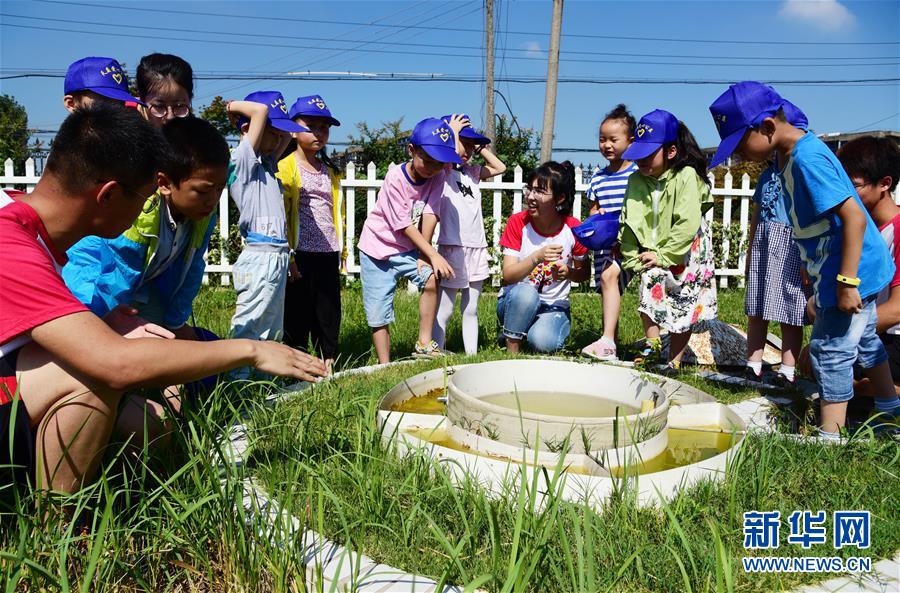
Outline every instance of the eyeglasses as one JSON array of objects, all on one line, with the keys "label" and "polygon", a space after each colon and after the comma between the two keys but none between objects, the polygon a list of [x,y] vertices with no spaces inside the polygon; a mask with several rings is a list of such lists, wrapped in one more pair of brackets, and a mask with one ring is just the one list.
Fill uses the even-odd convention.
[{"label": "eyeglasses", "polygon": [[869,185],[873,185],[872,184],[871,182],[865,182],[863,183],[857,184],[853,184],[853,187],[858,190]]},{"label": "eyeglasses", "polygon": [[522,193],[523,191],[523,196],[527,197],[533,193],[537,195],[551,195],[550,191],[546,189],[536,189],[526,185],[527,186],[523,186]]},{"label": "eyeglasses", "polygon": [[190,112],[190,105],[182,103],[172,105],[160,103],[149,103],[148,108],[151,115],[160,118],[166,117],[170,111],[175,118],[183,118],[188,116]]}]

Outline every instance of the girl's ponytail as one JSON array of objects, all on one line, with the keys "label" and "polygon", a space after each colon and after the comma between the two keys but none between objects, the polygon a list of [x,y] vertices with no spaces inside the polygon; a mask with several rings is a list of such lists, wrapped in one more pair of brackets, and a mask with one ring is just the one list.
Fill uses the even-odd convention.
[{"label": "girl's ponytail", "polygon": [[700,149],[694,136],[683,122],[679,121],[677,140],[673,144],[677,147],[677,152],[675,158],[669,162],[669,167],[677,171],[685,167],[692,167],[705,183],[709,186],[709,180],[707,176],[707,159]]},{"label": "girl's ponytail", "polygon": [[620,103],[604,116],[603,122],[610,120],[617,120],[622,121],[627,128],[630,136],[634,136],[637,123],[634,117],[630,112],[625,104]]}]

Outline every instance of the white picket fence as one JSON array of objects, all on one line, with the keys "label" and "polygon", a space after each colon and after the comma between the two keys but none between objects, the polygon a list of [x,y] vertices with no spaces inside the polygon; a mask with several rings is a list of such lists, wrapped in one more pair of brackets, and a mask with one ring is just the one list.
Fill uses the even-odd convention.
[{"label": "white picket fence", "polygon": [[[358,192],[365,192],[366,212],[370,212],[374,207],[378,191],[384,180],[377,179],[376,164],[369,163],[364,177],[358,177],[356,166],[349,162],[341,183],[345,207],[345,238],[354,248],[348,250],[347,270],[350,275],[357,275],[360,269],[355,244],[356,230],[365,220],[357,220],[355,215]],[[493,217],[493,226],[490,239],[494,247],[498,247],[504,221],[512,214],[522,210],[523,170],[517,166],[512,172],[512,179],[505,181],[499,176],[479,184],[483,195],[492,194],[492,209],[484,215]],[[750,205],[752,193],[749,175],[743,174],[740,187],[733,187],[733,179],[730,173],[725,176],[723,187],[715,187],[715,182],[711,173],[712,192],[717,202],[722,202],[721,223],[726,227],[736,224],[740,225],[741,244],[745,246],[750,214]],[[4,164],[4,173],[0,178],[0,188],[23,184],[29,192],[40,179],[35,174],[34,162],[29,158],[25,163],[25,175],[15,176],[12,161],[8,158]],[[579,219],[590,210],[583,193],[589,188],[582,180],[582,170],[576,167],[576,197],[572,214]],[[218,262],[208,262],[207,274],[221,274],[222,284],[229,284],[232,267],[225,250],[221,248]],[[742,286],[745,254],[741,252],[736,269],[717,266],[716,274],[722,287],[728,286],[730,277],[736,276]],[[228,206],[228,193],[227,188],[220,197],[218,226],[220,237],[227,240],[230,224]],[[716,262],[727,262],[731,246],[726,237],[721,246],[722,253],[716,253]],[[504,194],[512,196],[511,210],[506,211],[503,206],[511,201],[504,199]],[[714,212],[712,208],[706,215],[711,224],[714,219]],[[733,220],[736,209],[738,220]]]}]

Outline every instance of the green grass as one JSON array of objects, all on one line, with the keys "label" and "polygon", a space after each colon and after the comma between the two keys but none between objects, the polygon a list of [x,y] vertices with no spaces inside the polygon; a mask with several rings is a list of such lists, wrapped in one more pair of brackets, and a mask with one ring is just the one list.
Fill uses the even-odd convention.
[{"label": "green grass", "polygon": [[[640,509],[624,491],[598,511],[567,503],[551,494],[547,507],[534,509],[530,492],[556,492],[561,484],[539,476],[539,482],[510,484],[510,495],[501,500],[488,497],[474,483],[452,484],[444,470],[423,458],[398,459],[384,450],[374,421],[378,397],[402,378],[439,363],[431,361],[324,384],[272,409],[258,406],[262,387],[216,397],[205,409],[187,416],[166,455],[122,454],[118,445],[110,445],[99,480],[67,500],[41,498],[35,493],[0,484],[0,585],[7,591],[303,591],[306,558],[298,542],[287,542],[258,516],[246,514],[240,506],[244,478],[253,476],[307,527],[390,564],[458,584],[473,583],[492,591],[768,591],[832,575],[744,575],[737,563],[742,554],[741,513],[747,510],[866,509],[873,513],[873,548],[855,555],[888,556],[900,548],[900,503],[895,485],[900,468],[897,445],[879,439],[835,448],[799,444],[768,437],[751,437],[732,472],[742,478],[700,485],[680,495],[664,509]],[[358,290],[344,291],[343,365],[357,366],[375,361]],[[209,288],[202,292],[196,307],[196,322],[225,336],[234,306],[233,290]],[[587,293],[573,294],[573,332],[566,350],[574,352],[597,337],[600,299]],[[223,465],[221,429],[243,414],[251,416],[252,457],[245,466]],[[411,351],[417,328],[415,297],[399,293],[392,355],[401,359]],[[496,345],[495,299],[487,294],[480,304],[480,360],[506,356]],[[722,291],[719,296],[720,319],[742,323],[742,292]],[[633,297],[625,295],[621,334],[623,343],[641,337]],[[758,395],[752,391],[721,388],[700,379],[688,379],[725,402]],[[834,555],[830,547],[807,551],[783,543],[779,555]],[[450,323],[448,348],[462,350],[457,315]]]},{"label": "green grass", "polygon": [[[460,584],[480,579],[481,586],[493,591],[770,591],[822,579],[815,575],[747,575],[742,572],[742,512],[750,510],[781,510],[785,517],[793,510],[867,509],[873,513],[873,549],[833,551],[829,545],[806,550],[785,544],[768,555],[868,555],[885,558],[900,548],[900,495],[890,485],[900,471],[900,453],[893,442],[878,440],[837,448],[790,442],[777,437],[751,436],[723,484],[704,483],[683,492],[663,509],[639,508],[626,491],[618,494],[600,511],[562,501],[556,494],[562,484],[543,475],[536,483],[510,483],[508,495],[493,499],[474,483],[453,484],[445,469],[420,456],[400,460],[384,450],[374,417],[380,396],[404,377],[438,365],[432,362],[345,379],[286,402],[255,417],[254,473],[275,493],[289,492],[297,515],[307,513],[307,499],[295,492],[314,482],[324,498],[319,527],[327,535],[390,565]],[[530,492],[551,492],[550,501],[541,511],[532,507]],[[497,352],[478,356],[478,360],[496,358]]]}]

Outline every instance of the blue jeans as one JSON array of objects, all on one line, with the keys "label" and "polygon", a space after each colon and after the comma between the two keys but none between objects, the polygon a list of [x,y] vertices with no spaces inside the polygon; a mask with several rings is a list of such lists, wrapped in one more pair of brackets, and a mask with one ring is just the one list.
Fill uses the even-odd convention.
[{"label": "blue jeans", "polygon": [[413,250],[391,256],[384,260],[375,259],[360,250],[360,260],[363,304],[368,325],[373,328],[386,326],[394,322],[394,292],[400,278],[406,278],[422,290],[434,271],[428,266],[423,266],[421,273],[417,271],[418,251]]},{"label": "blue jeans", "polygon": [[497,307],[497,315],[502,328],[502,335],[508,338],[525,339],[533,350],[540,352],[555,352],[562,349],[570,332],[571,324],[569,307],[557,305],[549,305],[542,302],[536,288],[529,284],[520,283],[508,288],[498,300]]},{"label": "blue jeans", "polygon": [[872,368],[886,361],[887,357],[882,341],[876,334],[876,296],[864,298],[862,312],[855,314],[847,314],[835,307],[816,307],[816,318],[810,341],[810,359],[819,384],[822,399],[827,402],[840,402],[847,401],[853,397],[853,367],[854,363],[865,369]]}]

